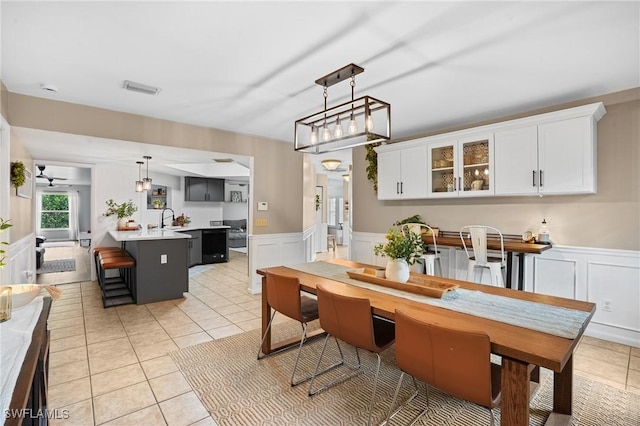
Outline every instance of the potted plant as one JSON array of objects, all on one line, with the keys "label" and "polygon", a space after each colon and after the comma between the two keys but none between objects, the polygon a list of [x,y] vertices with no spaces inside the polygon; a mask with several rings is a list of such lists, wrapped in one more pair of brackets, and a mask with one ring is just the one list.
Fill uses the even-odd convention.
[{"label": "potted plant", "polygon": [[[9,222],[8,224],[9,220],[5,220],[1,218],[0,219],[0,232],[12,226]],[[5,257],[4,252],[5,254],[5,250],[1,249],[0,250],[0,267],[4,266],[5,265],[4,261]],[[0,244],[4,245],[8,245],[10,243],[3,241]]]},{"label": "potted plant", "polygon": [[156,209],[161,209],[164,205],[164,201],[160,199],[153,199],[152,202],[153,207]]},{"label": "potted plant", "polygon": [[[422,216],[418,214],[401,220],[396,221],[393,225],[396,226],[401,226],[407,224],[420,224],[429,225],[420,217]],[[431,236],[431,231],[427,228],[421,227],[419,230],[417,226],[413,230],[414,232],[423,234]],[[438,227],[431,227],[436,237],[438,236]]]},{"label": "potted plant", "polygon": [[374,247],[374,252],[376,256],[389,257],[385,270],[386,278],[394,281],[403,282],[407,282],[410,273],[409,266],[417,262],[421,262],[421,256],[423,253],[423,245],[421,235],[415,233],[410,230],[398,230],[391,227],[386,236],[387,242],[379,244]]},{"label": "potted plant", "polygon": [[114,215],[118,218],[118,228],[126,228],[127,219],[137,211],[137,207],[131,199],[120,204],[116,203],[112,198],[106,201],[107,206],[107,210],[103,214],[103,216],[108,217]]}]

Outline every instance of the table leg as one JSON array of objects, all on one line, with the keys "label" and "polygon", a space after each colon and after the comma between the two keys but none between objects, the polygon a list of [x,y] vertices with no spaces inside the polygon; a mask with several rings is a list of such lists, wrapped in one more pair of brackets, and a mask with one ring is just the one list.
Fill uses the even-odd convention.
[{"label": "table leg", "polygon": [[518,268],[518,290],[523,290],[524,282],[525,257],[526,253],[519,253],[518,256],[519,263]]},{"label": "table leg", "polygon": [[501,379],[502,383],[501,424],[504,426],[529,426],[529,405],[530,393],[528,363],[518,360],[506,357],[502,357]]},{"label": "table leg", "polygon": [[546,425],[570,425],[572,418],[572,400],[573,378],[572,354],[561,372],[554,372],[553,411],[547,420]]},{"label": "table leg", "polygon": [[[262,276],[262,336],[264,336],[268,326],[271,315],[271,308],[268,302],[267,297],[267,293],[266,276]],[[262,352],[265,354],[269,354],[271,351],[271,328],[267,333],[266,337],[262,346]]]},{"label": "table leg", "polygon": [[512,285],[512,281],[513,259],[513,252],[509,251],[507,253],[506,284],[506,288],[513,288]]}]

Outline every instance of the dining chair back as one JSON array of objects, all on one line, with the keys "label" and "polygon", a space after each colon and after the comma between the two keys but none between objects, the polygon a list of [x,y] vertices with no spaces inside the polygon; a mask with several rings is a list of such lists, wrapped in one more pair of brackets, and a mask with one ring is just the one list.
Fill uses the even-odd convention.
[{"label": "dining chair back", "polygon": [[311,379],[311,375],[296,380],[295,377],[304,342],[307,341],[307,323],[319,318],[317,301],[315,299],[301,295],[301,286],[298,278],[267,272],[266,275],[266,295],[268,303],[274,311],[267,326],[258,351],[258,361],[266,356],[262,352],[262,346],[272,326],[275,315],[278,312],[290,318],[300,322],[302,326],[302,334],[298,348],[298,352],[290,380],[292,387]]},{"label": "dining chair back", "polygon": [[[368,424],[371,424],[371,416],[376,395],[381,359],[379,354],[393,344],[395,335],[395,328],[393,323],[373,316],[369,299],[354,297],[338,294],[319,284],[317,288],[318,303],[320,318],[320,325],[327,333],[316,367],[317,372],[324,354],[329,337],[333,336],[339,348],[338,340],[342,341],[355,347],[358,364],[351,368],[359,371],[361,366],[358,348],[375,353],[377,360],[377,364],[371,400],[369,406]],[[312,396],[342,381],[349,377],[344,374],[335,380],[316,389],[312,389],[316,374],[315,372],[309,386],[309,396]],[[340,349],[340,355],[344,363],[344,358]]]},{"label": "dining chair back", "polygon": [[[422,235],[422,228],[426,228],[429,232],[432,238],[431,246],[432,246],[434,250],[426,249],[421,257],[423,259],[425,270],[425,274],[442,276],[442,270],[440,252],[438,251],[435,231],[429,225],[418,223],[408,223],[402,225],[402,231],[411,231]],[[438,271],[436,274],[436,268]]]},{"label": "dining chair back", "polygon": [[[468,258],[468,271],[467,280],[482,283],[482,274],[486,268],[490,271],[492,285],[504,287],[504,279],[502,276],[502,270],[506,265],[506,259],[503,234],[496,228],[484,225],[468,225],[462,227],[459,233],[466,254]],[[487,236],[489,231],[498,236],[500,241],[500,257],[489,256],[487,248]],[[467,242],[468,238],[471,240],[472,252],[470,252]],[[479,268],[481,274],[477,278],[476,273]]]},{"label": "dining chair back", "polygon": [[[456,329],[423,322],[414,318],[409,314],[396,309],[395,313],[396,331],[395,352],[397,365],[402,371],[388,415],[387,421],[410,401],[405,402],[394,412],[393,410],[405,373],[415,378],[423,382],[427,385],[427,406],[414,421],[428,411],[428,385],[433,386],[457,398],[464,399],[488,408],[491,414],[491,425],[494,421],[492,409],[500,403],[501,390],[500,375],[500,366],[492,363],[490,359],[491,343],[488,335],[480,331]],[[416,391],[410,399],[414,399],[419,392],[416,385]]]}]

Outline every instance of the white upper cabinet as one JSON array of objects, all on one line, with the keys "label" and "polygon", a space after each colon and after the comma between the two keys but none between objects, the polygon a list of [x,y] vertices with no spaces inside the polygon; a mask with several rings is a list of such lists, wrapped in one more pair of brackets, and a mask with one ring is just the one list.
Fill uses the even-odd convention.
[{"label": "white upper cabinet", "polygon": [[528,126],[526,127],[496,132],[494,137],[495,155],[495,176],[496,180],[495,191],[496,195],[530,195],[538,193],[538,175],[539,171],[538,162],[538,145],[537,126]]},{"label": "white upper cabinet", "polygon": [[530,195],[595,193],[597,188],[596,163],[597,132],[596,124],[606,112],[602,102],[558,111],[394,144],[378,146],[378,199],[385,200],[427,198],[471,197],[499,195]]},{"label": "white upper cabinet", "polygon": [[455,141],[432,142],[428,144],[428,163],[430,167],[429,180],[429,197],[434,198],[440,197],[479,196],[493,194],[494,190],[493,183],[493,134],[469,136]]},{"label": "white upper cabinet", "polygon": [[[419,145],[383,152],[378,152],[378,200],[412,199],[425,198],[427,195],[427,149],[425,145]],[[400,148],[399,144],[396,148]]]},{"label": "white upper cabinet", "polygon": [[596,136],[595,121],[590,115],[532,126],[495,132],[496,174],[496,195],[567,194],[596,193]]},{"label": "white upper cabinet", "polygon": [[562,194],[595,193],[597,189],[596,158],[596,124],[592,117],[588,116],[539,125],[538,128],[539,192],[543,194]]}]

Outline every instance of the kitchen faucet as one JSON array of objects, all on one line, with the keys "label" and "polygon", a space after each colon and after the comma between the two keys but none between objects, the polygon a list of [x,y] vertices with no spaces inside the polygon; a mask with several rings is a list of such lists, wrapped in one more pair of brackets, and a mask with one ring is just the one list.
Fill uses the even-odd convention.
[{"label": "kitchen faucet", "polygon": [[[161,213],[161,228],[164,228],[165,226],[164,221],[165,223],[165,219],[164,214],[166,210],[170,210],[172,214],[172,221],[175,221],[175,215],[174,211],[170,208],[164,208]],[[173,222],[172,223],[173,225]]]}]

